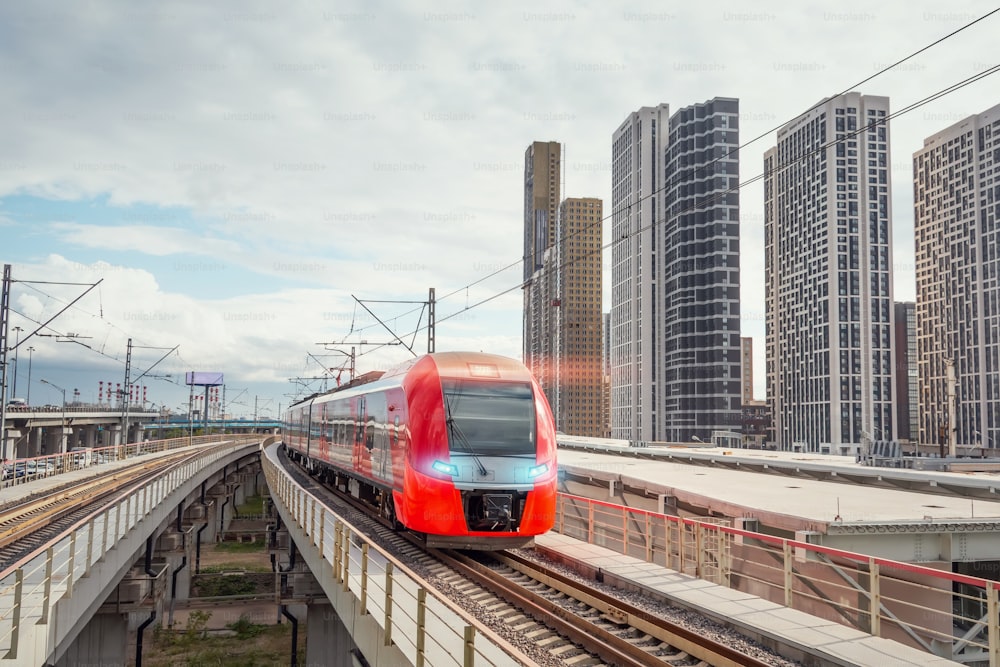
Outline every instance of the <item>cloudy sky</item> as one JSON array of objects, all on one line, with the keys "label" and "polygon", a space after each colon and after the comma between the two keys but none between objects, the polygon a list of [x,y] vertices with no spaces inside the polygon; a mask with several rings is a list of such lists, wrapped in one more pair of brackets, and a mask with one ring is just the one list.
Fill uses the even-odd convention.
[{"label": "cloudy sky", "polygon": [[[354,343],[359,371],[386,367],[411,355],[402,345],[377,348],[392,338],[354,301],[359,298],[420,354],[427,348],[420,305],[383,302],[426,300],[429,287],[437,289],[437,349],[479,349],[521,356],[522,153],[533,139],[564,142],[564,196],[603,198],[609,214],[611,133],[633,109],[665,102],[674,109],[722,95],[741,99],[741,142],[764,136],[741,151],[741,182],[757,176],[776,128],[827,96],[840,92],[995,8],[972,1],[953,11],[941,3],[802,2],[626,3],[282,2],[115,2],[95,1],[0,4],[0,261],[11,264],[15,281],[69,282],[83,285],[13,283],[11,345],[100,279],[101,283],[29,343],[32,347],[31,403],[60,403],[61,395],[40,378],[96,401],[99,381],[123,382],[126,340],[133,339],[133,378],[177,345],[149,377],[148,400],[179,411],[188,399],[184,371],[224,371],[233,413],[275,412],[318,381],[299,381],[343,364]],[[995,76],[902,116],[892,124],[895,289],[897,300],[914,298],[911,156],[926,136],[1000,102]],[[1000,62],[999,13],[857,89],[889,97],[896,110]],[[755,337],[758,398],[763,398],[763,185],[755,182],[741,191],[743,334]],[[17,395],[27,395],[27,344],[19,350]]]}]

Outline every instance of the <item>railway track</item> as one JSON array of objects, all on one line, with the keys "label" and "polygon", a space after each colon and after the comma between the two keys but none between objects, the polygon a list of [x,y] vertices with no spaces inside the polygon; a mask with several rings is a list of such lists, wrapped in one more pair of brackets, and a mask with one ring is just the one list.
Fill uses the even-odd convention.
[{"label": "railway track", "polygon": [[325,501],[328,506],[398,559],[406,563],[416,575],[460,605],[508,642],[512,651],[530,656],[534,664],[545,667],[603,665],[619,665],[625,667],[658,665],[699,666],[773,665],[785,662],[780,656],[758,657],[734,648],[732,639],[710,637],[667,620],[609,594],[510,552],[463,552],[426,549],[411,535],[394,531],[354,501],[321,485],[297,466],[282,457],[283,463],[299,483]]},{"label": "railway track", "polygon": [[28,499],[22,503],[5,508],[0,514],[0,571],[4,571],[10,566],[48,542],[129,487],[142,483],[170,466],[183,461],[190,457],[202,455],[206,449],[196,452],[180,452],[149,460],[140,460],[135,464],[100,477],[73,483],[46,496]]},{"label": "railway track", "polygon": [[[652,616],[648,611],[515,554],[504,552],[469,553],[446,551],[438,555],[442,561],[469,581],[494,593],[540,626],[535,628],[517,619],[521,631],[538,640],[542,638],[552,654],[563,655],[575,653],[573,664],[579,665],[579,652],[585,651],[611,665],[704,665],[735,667],[740,665],[761,666],[773,664],[737,650],[725,642],[708,638],[669,620]],[[580,649],[568,648],[558,640],[555,633]]]}]

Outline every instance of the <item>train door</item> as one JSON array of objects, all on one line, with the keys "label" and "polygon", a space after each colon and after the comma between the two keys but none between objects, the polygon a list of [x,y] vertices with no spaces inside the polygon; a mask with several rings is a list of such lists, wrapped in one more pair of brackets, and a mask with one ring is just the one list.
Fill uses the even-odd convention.
[{"label": "train door", "polygon": [[407,415],[405,395],[402,389],[395,389],[387,392],[386,396],[388,404],[387,413],[387,430],[388,446],[391,453],[391,478],[395,480],[402,480],[407,450],[408,435],[407,428]]},{"label": "train door", "polygon": [[313,452],[313,456],[329,462],[329,424],[328,403],[324,402],[317,406],[317,411],[316,420],[319,426],[318,433],[318,443],[317,451]]},{"label": "train door", "polygon": [[311,453],[311,448],[314,444],[315,440],[313,430],[313,404],[310,400],[309,406],[305,412],[304,434],[305,438],[304,448],[307,458]]},{"label": "train door", "polygon": [[371,462],[370,451],[365,445],[365,427],[367,416],[366,398],[362,396],[351,400],[352,408],[352,437],[354,457],[354,470],[365,476],[371,476]]},{"label": "train door", "polygon": [[365,430],[365,446],[370,452],[373,477],[391,483],[392,479],[392,459],[389,444],[389,440],[386,397],[384,392],[367,396],[367,418]]}]

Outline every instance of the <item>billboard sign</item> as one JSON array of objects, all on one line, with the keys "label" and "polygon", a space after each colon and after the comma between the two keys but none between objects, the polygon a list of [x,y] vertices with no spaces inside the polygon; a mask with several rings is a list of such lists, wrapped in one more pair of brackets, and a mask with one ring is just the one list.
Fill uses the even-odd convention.
[{"label": "billboard sign", "polygon": [[186,384],[194,386],[220,386],[224,384],[222,372],[186,372]]}]

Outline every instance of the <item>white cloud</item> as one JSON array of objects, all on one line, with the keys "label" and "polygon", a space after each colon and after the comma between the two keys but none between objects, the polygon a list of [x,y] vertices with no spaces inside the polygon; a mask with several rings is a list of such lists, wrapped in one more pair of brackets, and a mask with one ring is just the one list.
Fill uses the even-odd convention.
[{"label": "white cloud", "polygon": [[[144,204],[194,212],[201,229],[183,229],[186,220],[126,220],[123,226],[63,222],[55,227],[62,238],[83,248],[133,252],[104,287],[109,303],[115,294],[144,311],[164,308],[178,317],[164,322],[131,321],[148,339],[184,340],[185,356],[203,345],[233,362],[280,349],[304,350],[320,337],[303,314],[313,310],[351,312],[350,292],[370,298],[422,298],[430,285],[443,292],[482,277],[481,267],[509,264],[521,255],[523,151],[534,139],[561,140],[566,148],[565,195],[602,197],[610,215],[610,136],[627,114],[640,106],[669,101],[673,110],[720,95],[740,97],[745,142],[973,18],[929,2],[831,9],[828,3],[716,3],[709,5],[598,4],[545,8],[529,3],[460,6],[356,4],[234,2],[126,8],[100,1],[81,6],[47,2],[0,7],[0,83],[4,92],[0,196],[23,193],[68,201],[106,196],[111,206]],[[989,81],[961,90],[894,122],[893,131],[896,264],[912,264],[912,194],[905,165],[924,137],[997,102]],[[860,88],[867,93],[890,95],[895,109],[983,68],[982,54],[994,52],[995,19],[991,19]],[[144,255],[211,255],[273,278],[275,291],[219,304],[196,295],[163,294],[144,270]],[[753,184],[741,192],[743,312],[763,311],[762,185]],[[218,314],[259,309],[277,315],[260,339],[249,342]],[[741,152],[743,181],[759,173],[770,135]],[[512,298],[502,326],[503,338],[519,336],[519,300]],[[517,267],[479,287],[484,295],[518,284]],[[897,298],[913,297],[912,273],[897,274]],[[763,349],[763,326],[748,318],[748,329]],[[316,285],[318,292],[298,292],[304,281]],[[484,327],[479,339],[499,344]],[[136,279],[136,294],[119,284]]]},{"label": "white cloud", "polygon": [[158,256],[178,254],[225,255],[238,251],[240,246],[232,241],[208,238],[194,234],[185,229],[147,226],[120,226],[114,227],[82,224],[73,222],[54,222],[49,225],[52,231],[65,242],[83,247],[98,248],[114,251],[127,251]]}]

